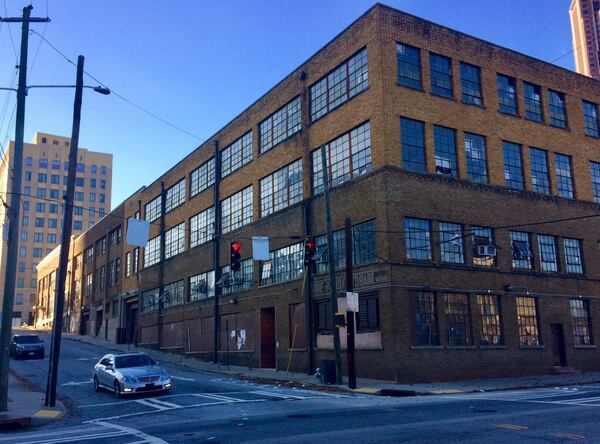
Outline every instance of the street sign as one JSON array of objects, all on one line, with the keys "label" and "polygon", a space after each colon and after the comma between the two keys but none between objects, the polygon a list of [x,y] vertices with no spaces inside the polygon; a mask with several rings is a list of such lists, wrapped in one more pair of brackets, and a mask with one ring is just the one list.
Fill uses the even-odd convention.
[{"label": "street sign", "polygon": [[352,312],[359,312],[359,294],[355,292],[346,292],[346,310]]}]

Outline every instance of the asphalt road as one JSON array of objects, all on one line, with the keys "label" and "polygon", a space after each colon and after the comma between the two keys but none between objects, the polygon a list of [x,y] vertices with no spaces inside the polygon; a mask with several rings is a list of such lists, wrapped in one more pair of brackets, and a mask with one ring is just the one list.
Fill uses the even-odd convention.
[{"label": "asphalt road", "polygon": [[[91,380],[91,370],[96,361],[108,351],[98,347],[69,340],[62,340],[58,397],[69,407],[69,414],[59,421],[37,428],[14,431],[0,435],[0,444],[40,443],[49,444],[68,442],[89,443],[106,441],[111,443],[236,443],[240,442],[281,443],[397,443],[401,442],[480,443],[510,442],[518,443],[600,442],[600,385],[501,392],[403,398],[316,392],[254,383],[169,365],[165,366],[174,377],[174,387],[168,395],[147,396],[115,400],[110,392],[94,392]],[[11,368],[27,379],[34,389],[44,390],[48,364],[46,360],[11,361]]]}]

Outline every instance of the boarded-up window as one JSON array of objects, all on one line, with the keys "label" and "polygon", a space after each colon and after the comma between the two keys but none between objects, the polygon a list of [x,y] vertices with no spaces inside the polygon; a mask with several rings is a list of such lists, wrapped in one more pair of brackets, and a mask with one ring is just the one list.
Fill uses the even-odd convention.
[{"label": "boarded-up window", "polygon": [[331,334],[333,326],[332,313],[332,309],[331,302],[326,300],[322,301],[318,301],[315,303],[316,313],[316,321],[317,333],[326,334]]},{"label": "boarded-up window", "polygon": [[357,316],[357,332],[379,331],[379,315],[378,298],[376,293],[368,293],[370,294],[359,295],[359,312]]},{"label": "boarded-up window", "polygon": [[306,319],[306,308],[305,303],[301,303],[297,304],[289,304],[289,334],[290,348],[298,349],[299,348],[307,348]]}]

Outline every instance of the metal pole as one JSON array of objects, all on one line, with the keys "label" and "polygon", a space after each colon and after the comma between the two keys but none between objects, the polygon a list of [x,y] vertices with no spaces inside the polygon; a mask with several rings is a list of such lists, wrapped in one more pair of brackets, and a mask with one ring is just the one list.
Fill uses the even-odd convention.
[{"label": "metal pole", "polygon": [[64,197],[65,205],[62,234],[55,299],[55,305],[49,364],[49,369],[45,405],[51,407],[55,407],[56,397],[56,391],[63,319],[67,265],[69,257],[72,223],[73,203],[75,186],[77,155],[80,125],[83,85],[84,58],[81,54],[78,58],[72,132],[70,147],[67,189]]},{"label": "metal pole", "polygon": [[[16,274],[16,268],[18,244],[18,227],[20,203],[22,168],[26,88],[27,60],[29,21],[32,6],[23,8],[21,47],[19,71],[19,80],[17,98],[15,140],[12,169],[11,194],[6,198],[10,198],[10,203],[7,209],[8,215],[8,238],[5,279],[3,292],[2,317],[0,328],[0,411],[6,411],[8,407],[8,375],[10,339],[12,331],[12,321]],[[10,161],[7,167],[10,174]]]},{"label": "metal pole", "polygon": [[[305,279],[306,285],[304,285],[305,297],[306,318],[307,352],[307,374],[312,375],[314,370],[314,357],[313,334],[313,316],[312,293],[312,267],[305,267]],[[310,232],[309,213],[309,208],[306,203],[303,208],[304,216],[304,235],[308,237]]]},{"label": "metal pole", "polygon": [[161,237],[160,242],[160,258],[158,278],[159,282],[158,309],[157,316],[157,349],[160,350],[162,343],[163,316],[164,312],[164,273],[165,251],[165,221],[166,199],[166,195],[164,186],[164,182],[161,182],[161,205],[160,228],[160,233]]},{"label": "metal pole", "polygon": [[[213,265],[215,276],[215,283],[219,282],[221,278],[221,268],[219,264],[219,256],[221,224],[220,191],[221,167],[221,161],[218,141],[214,141],[214,156],[215,178],[213,188],[214,214],[213,257]],[[219,331],[220,327],[219,318],[219,300],[221,293],[221,285],[215,284],[215,292],[213,310],[213,363],[218,364],[219,338]]]},{"label": "metal pole", "polygon": [[[348,371],[348,386],[351,390],[356,388],[355,354],[355,313],[348,310],[346,306],[347,332],[347,349]],[[350,218],[345,218],[345,244],[346,256],[345,260],[346,282],[346,292],[353,292],[353,263],[352,259],[353,255],[352,248],[352,227]]]},{"label": "metal pole", "polygon": [[321,147],[322,171],[326,210],[327,234],[328,262],[330,285],[330,294],[332,309],[333,334],[336,369],[336,384],[340,385],[343,384],[341,351],[339,331],[336,325],[336,314],[338,310],[337,297],[336,271],[335,268],[335,251],[333,241],[332,216],[331,209],[327,161],[326,148],[324,144]]}]

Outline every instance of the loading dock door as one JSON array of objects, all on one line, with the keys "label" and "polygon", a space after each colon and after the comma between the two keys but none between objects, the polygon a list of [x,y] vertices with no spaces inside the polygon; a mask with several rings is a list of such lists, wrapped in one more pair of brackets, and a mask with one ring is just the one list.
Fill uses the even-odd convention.
[{"label": "loading dock door", "polygon": [[276,339],[275,316],[275,307],[270,307],[268,308],[261,308],[260,313],[260,364],[261,368],[276,368]]}]

